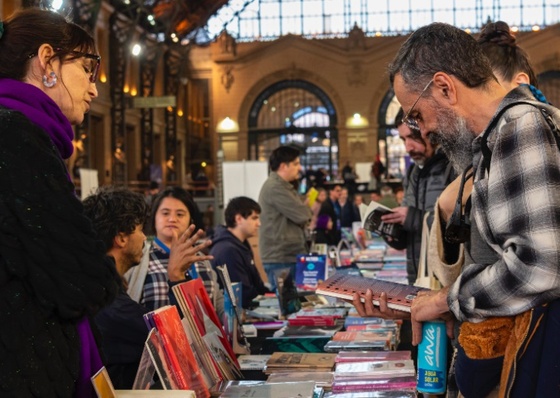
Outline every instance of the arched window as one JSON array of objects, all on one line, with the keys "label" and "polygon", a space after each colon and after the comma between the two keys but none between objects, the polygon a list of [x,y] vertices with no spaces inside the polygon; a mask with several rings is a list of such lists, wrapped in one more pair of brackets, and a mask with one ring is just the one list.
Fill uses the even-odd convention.
[{"label": "arched window", "polygon": [[337,119],[333,104],[326,94],[319,88],[313,84],[302,80],[286,80],[274,84],[265,89],[254,102],[251,108],[248,121],[249,133],[249,153],[251,159],[267,160],[272,150],[281,145],[293,145],[298,147],[302,152],[301,160],[304,170],[324,168],[331,175],[335,175],[338,170],[338,132],[336,128]]},{"label": "arched window", "polygon": [[395,117],[400,107],[400,105],[392,89],[390,89],[386,94],[382,101],[378,115],[379,115],[378,145],[380,158],[382,162],[386,167],[386,178],[390,180],[401,180],[405,174],[411,160],[407,153],[403,142],[400,138],[397,130],[395,127]]}]

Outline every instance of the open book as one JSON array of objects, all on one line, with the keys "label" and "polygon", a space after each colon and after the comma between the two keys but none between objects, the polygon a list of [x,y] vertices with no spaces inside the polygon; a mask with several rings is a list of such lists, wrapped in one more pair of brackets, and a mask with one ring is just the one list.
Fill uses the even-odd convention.
[{"label": "open book", "polygon": [[391,209],[377,202],[371,201],[368,206],[361,204],[359,209],[362,222],[362,226],[365,230],[373,232],[383,236],[390,237],[394,240],[399,240],[402,232],[402,224],[393,224],[385,223],[380,219],[384,215],[392,212]]},{"label": "open book", "polygon": [[365,297],[367,289],[371,289],[373,293],[373,304],[378,306],[381,293],[386,291],[388,307],[394,309],[402,311],[409,312],[412,301],[420,290],[430,290],[424,288],[387,281],[341,274],[336,274],[325,281],[318,286],[315,293],[348,300],[352,300],[354,293],[358,293],[362,302],[365,302]]}]

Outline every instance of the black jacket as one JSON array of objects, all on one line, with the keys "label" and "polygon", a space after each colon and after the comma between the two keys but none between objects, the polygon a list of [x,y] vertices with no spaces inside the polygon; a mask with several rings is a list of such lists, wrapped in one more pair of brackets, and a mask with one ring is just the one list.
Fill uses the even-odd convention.
[{"label": "black jacket", "polygon": [[[210,253],[215,258],[211,261],[214,268],[226,264],[229,275],[232,282],[241,282],[242,286],[242,304],[243,308],[249,308],[253,299],[258,295],[269,292],[262,280],[255,265],[251,249],[247,241],[242,242],[223,226],[218,226],[213,239],[213,244]],[[220,279],[220,285],[223,290],[222,284]]]},{"label": "black jacket", "polygon": [[113,269],[105,256],[103,243],[96,241],[90,221],[84,215],[82,205],[76,196],[65,166],[55,146],[45,132],[18,112],[0,108],[0,397],[71,397],[80,370],[79,341],[76,324],[82,317],[94,313],[113,299],[117,292]]},{"label": "black jacket", "polygon": [[422,235],[422,224],[423,218],[426,212],[432,213],[429,222],[429,227],[433,218],[433,212],[435,203],[440,194],[451,181],[456,177],[448,160],[440,149],[426,163],[423,168],[413,164],[407,174],[408,178],[404,181],[405,195],[401,206],[408,206],[408,213],[403,225],[403,228],[405,232],[398,242],[392,241],[387,243],[393,247],[400,249],[407,248],[407,271],[409,283],[414,283],[417,277]]}]

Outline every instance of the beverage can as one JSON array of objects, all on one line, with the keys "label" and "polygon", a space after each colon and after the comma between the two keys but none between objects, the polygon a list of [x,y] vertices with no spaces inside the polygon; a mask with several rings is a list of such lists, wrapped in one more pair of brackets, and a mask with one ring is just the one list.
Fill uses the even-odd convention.
[{"label": "beverage can", "polygon": [[423,332],[422,340],[418,347],[417,382],[417,388],[418,392],[434,394],[440,394],[445,393],[446,389],[447,363],[447,340],[445,323],[442,321],[423,322],[422,334]]}]

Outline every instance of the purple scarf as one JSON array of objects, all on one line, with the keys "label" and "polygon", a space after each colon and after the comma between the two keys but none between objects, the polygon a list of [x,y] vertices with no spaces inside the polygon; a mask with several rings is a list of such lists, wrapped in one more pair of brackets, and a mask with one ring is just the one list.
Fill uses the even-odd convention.
[{"label": "purple scarf", "polygon": [[[43,92],[35,86],[15,80],[2,78],[0,82],[0,105],[20,112],[47,133],[57,148],[62,158],[66,159],[70,157],[73,151],[72,140],[74,136],[73,130],[68,120],[63,114],[57,104]],[[95,397],[96,395],[91,382],[90,377],[102,368],[102,364],[98,350],[88,319],[84,317],[76,325],[80,341],[80,367],[79,376],[76,382],[74,396],[82,398]]]},{"label": "purple scarf", "polygon": [[74,134],[72,127],[56,103],[42,91],[38,88],[30,84],[11,79],[0,78],[0,105],[10,109],[18,111],[22,113],[35,124],[45,130],[54,143],[63,159],[68,159],[72,154],[74,149],[72,141]]}]

